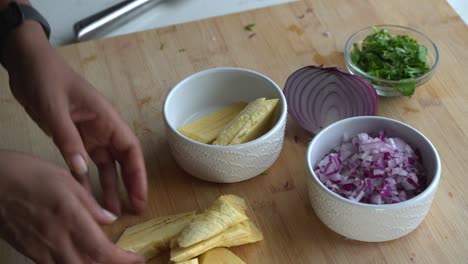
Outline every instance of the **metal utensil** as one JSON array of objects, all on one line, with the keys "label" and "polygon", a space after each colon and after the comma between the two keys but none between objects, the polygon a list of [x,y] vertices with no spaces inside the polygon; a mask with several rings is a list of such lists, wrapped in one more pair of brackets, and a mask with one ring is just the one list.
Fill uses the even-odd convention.
[{"label": "metal utensil", "polygon": [[115,22],[124,16],[130,14],[144,5],[151,2],[158,3],[163,0],[126,0],[97,13],[86,18],[81,20],[74,24],[74,28],[76,39],[79,41],[86,39],[97,32],[102,30]]}]

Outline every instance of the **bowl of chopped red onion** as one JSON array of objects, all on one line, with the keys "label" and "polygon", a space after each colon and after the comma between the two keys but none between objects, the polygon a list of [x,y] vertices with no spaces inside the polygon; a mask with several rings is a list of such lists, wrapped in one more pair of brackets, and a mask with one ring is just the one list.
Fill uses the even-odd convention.
[{"label": "bowl of chopped red onion", "polygon": [[380,242],[396,239],[406,235],[418,227],[428,212],[437,188],[441,172],[440,158],[433,144],[420,132],[408,125],[396,120],[375,116],[360,116],[340,120],[330,125],[317,134],[308,146],[306,159],[308,168],[308,183],[309,197],[315,213],[326,226],[349,239],[371,242]]}]

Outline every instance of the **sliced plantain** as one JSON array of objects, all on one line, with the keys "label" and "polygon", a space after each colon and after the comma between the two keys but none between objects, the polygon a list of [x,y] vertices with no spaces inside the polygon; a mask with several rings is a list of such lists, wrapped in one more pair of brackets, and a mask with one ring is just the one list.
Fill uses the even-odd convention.
[{"label": "sliced plantain", "polygon": [[242,128],[231,141],[228,145],[235,145],[244,143],[255,139],[263,135],[269,131],[272,126],[273,116],[277,105],[279,100],[277,99],[273,99],[269,100],[265,100],[260,107],[259,105],[257,112],[251,117],[249,122],[245,124]]},{"label": "sliced plantain", "polygon": [[259,229],[252,221],[248,220],[246,222],[247,226],[248,224],[247,230],[248,228],[249,235],[245,237],[234,238],[229,240],[226,240],[224,244],[225,247],[231,247],[261,241],[264,239],[262,232]]},{"label": "sliced plantain", "polygon": [[179,262],[175,263],[177,264],[199,264],[199,262],[198,258],[195,258],[190,260]]},{"label": "sliced plantain", "polygon": [[195,217],[195,211],[169,216],[156,218],[140,224],[127,228],[117,242],[116,245],[125,250],[139,254],[144,256],[146,260],[148,260],[157,255],[160,251],[169,247],[170,240],[175,238]]},{"label": "sliced plantain", "polygon": [[227,195],[223,195],[221,196],[225,201],[229,203],[234,207],[236,207],[239,211],[243,211],[245,212],[247,208],[247,205],[244,199],[236,195],[228,194]]},{"label": "sliced plantain", "polygon": [[195,217],[192,222],[185,227],[177,238],[177,244],[181,247],[188,247],[202,241],[210,238],[217,234],[218,234],[239,223],[248,219],[247,215],[245,213],[245,201],[241,200],[242,198],[231,195],[222,195],[212,205],[200,214]]},{"label": "sliced plantain", "polygon": [[229,250],[225,248],[215,248],[213,249],[208,251],[199,256],[199,263],[202,264],[245,264],[245,262],[236,255]]},{"label": "sliced plantain", "polygon": [[243,222],[235,225],[225,231],[214,236],[206,240],[200,242],[188,247],[176,247],[171,249],[170,257],[171,261],[176,262],[184,261],[198,256],[211,249],[218,247],[226,247],[231,244],[242,240],[248,238],[250,234],[250,226],[247,220]]},{"label": "sliced plantain", "polygon": [[278,103],[278,99],[272,99],[268,100],[265,98],[260,98],[251,102],[223,129],[213,143],[215,145],[232,145],[244,143],[252,140],[264,134],[271,128],[272,118]]},{"label": "sliced plantain", "polygon": [[204,143],[210,143],[215,140],[218,135],[224,127],[236,117],[248,104],[244,102],[240,102],[226,107],[211,113],[188,124],[178,128],[179,132],[188,137],[196,141]]}]

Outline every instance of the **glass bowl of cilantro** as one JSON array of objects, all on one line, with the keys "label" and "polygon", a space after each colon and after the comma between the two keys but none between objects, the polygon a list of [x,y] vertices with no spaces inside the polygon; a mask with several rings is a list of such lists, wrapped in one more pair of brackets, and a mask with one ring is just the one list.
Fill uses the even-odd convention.
[{"label": "glass bowl of cilantro", "polygon": [[393,25],[379,25],[365,28],[353,34],[346,43],[344,55],[345,53],[346,66],[349,72],[360,76],[368,80],[376,90],[377,94],[381,96],[412,96],[416,88],[427,82],[432,76],[438,64],[439,58],[439,54],[438,49],[434,42],[420,32],[408,27]]}]

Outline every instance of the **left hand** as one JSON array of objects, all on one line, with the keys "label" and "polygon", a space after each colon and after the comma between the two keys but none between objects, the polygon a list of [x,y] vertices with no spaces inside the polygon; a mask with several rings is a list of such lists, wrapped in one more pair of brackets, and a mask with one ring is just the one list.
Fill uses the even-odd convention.
[{"label": "left hand", "polygon": [[17,152],[0,150],[0,238],[5,240],[18,251],[39,264],[55,263],[62,264],[71,264],[108,263],[117,264],[144,263],[144,258],[121,249],[109,240],[99,226],[99,224],[109,224],[115,220],[115,216],[100,207],[89,193],[75,181],[69,171],[56,165],[22,153]]},{"label": "left hand", "polygon": [[139,141],[110,103],[97,92],[92,85],[80,76],[73,70],[67,64],[49,44],[39,24],[32,22],[25,22],[11,34],[3,51],[4,57],[4,62],[9,74],[10,87],[14,95],[42,130],[52,137],[77,181],[89,189],[88,166],[88,155],[95,163],[99,171],[101,185],[104,195],[104,207],[116,214],[121,214],[121,203],[118,195],[116,162],[120,163],[123,180],[129,195],[129,199],[134,211],[139,212],[143,210],[146,202],[146,173],[142,151]]}]

